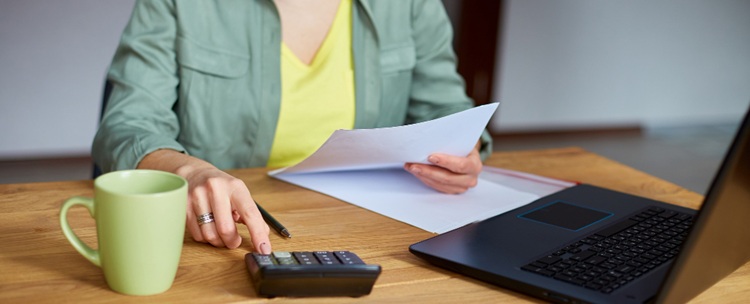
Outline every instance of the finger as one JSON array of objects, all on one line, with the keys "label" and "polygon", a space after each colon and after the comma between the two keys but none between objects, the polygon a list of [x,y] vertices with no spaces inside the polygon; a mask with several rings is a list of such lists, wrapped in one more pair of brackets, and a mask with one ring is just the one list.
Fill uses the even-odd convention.
[{"label": "finger", "polygon": [[203,239],[201,230],[197,222],[197,217],[194,212],[191,204],[188,202],[186,225],[189,232],[195,241],[198,242],[204,243],[207,242]]},{"label": "finger", "polygon": [[426,184],[442,192],[455,193],[461,193],[466,191],[470,188],[476,187],[477,181],[477,175],[461,174],[457,174],[444,168],[430,165],[418,164],[409,164],[406,169]]},{"label": "finger", "polygon": [[440,192],[450,194],[458,194],[466,192],[472,186],[468,185],[463,185],[451,183],[446,183],[433,179],[427,177],[419,174],[411,173],[418,179],[426,185]]},{"label": "finger", "polygon": [[201,189],[191,188],[189,194],[188,200],[187,217],[187,225],[190,232],[193,238],[196,242],[207,243],[208,241],[203,237],[201,228],[197,220],[198,215],[200,215],[203,209],[199,205],[199,201],[205,201],[206,199],[204,193]]},{"label": "finger", "polygon": [[[210,198],[208,192],[208,191],[204,185],[200,185],[193,189],[193,210],[198,218],[202,215],[213,212],[211,206]],[[198,223],[196,219],[196,223],[198,224],[203,241],[211,244],[217,247],[224,247],[224,244],[221,239],[217,234],[214,222],[202,224]]]},{"label": "finger", "polygon": [[477,151],[473,149],[470,154],[465,157],[455,156],[444,154],[436,153],[429,156],[428,159],[431,163],[456,173],[461,174],[478,175],[482,168],[481,159]]},{"label": "finger", "polygon": [[270,229],[265,222],[256,206],[254,201],[248,189],[244,187],[245,191],[234,191],[232,197],[232,201],[235,209],[240,215],[241,219],[247,227],[250,235],[252,244],[255,251],[264,254],[270,254],[272,251],[271,243],[269,237]]},{"label": "finger", "polygon": [[428,186],[439,192],[447,194],[451,194],[455,195],[457,194],[461,194],[469,190],[467,189],[469,188],[455,186],[451,185],[438,184],[433,182],[429,180],[422,180],[423,183]]},{"label": "finger", "polygon": [[207,180],[209,188],[212,205],[211,205],[215,220],[213,227],[216,231],[220,239],[222,244],[228,248],[237,248],[241,243],[241,238],[237,232],[232,211],[232,207],[230,199],[230,193],[235,185],[233,185],[233,180],[228,180],[225,178],[212,177]]}]

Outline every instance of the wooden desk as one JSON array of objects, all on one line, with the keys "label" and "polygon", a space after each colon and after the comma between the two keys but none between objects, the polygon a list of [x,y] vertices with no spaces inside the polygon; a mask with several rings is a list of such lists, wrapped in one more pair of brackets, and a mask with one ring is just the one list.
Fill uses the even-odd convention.
[{"label": "wooden desk", "polygon": [[[227,250],[196,243],[186,236],[180,266],[173,287],[163,294],[145,297],[125,296],[112,291],[106,285],[101,270],[79,255],[63,236],[58,223],[59,210],[63,201],[72,196],[93,196],[93,181],[70,181],[45,183],[0,185],[0,303],[75,302],[199,302],[203,303],[246,302],[267,302],[256,296],[243,260],[249,244],[247,230],[241,229],[245,240],[239,249]],[[277,298],[273,300],[327,303],[360,301],[385,303],[398,302],[460,302],[473,303],[538,301],[526,296],[429,265],[408,252],[408,245],[432,236],[432,234],[336,199],[270,178],[265,174],[267,169],[258,168],[229,171],[247,182],[255,198],[270,212],[290,229],[294,237],[287,240],[272,232],[273,250],[297,251],[306,250],[352,250],[369,263],[381,264],[383,271],[371,295],[359,298]],[[496,153],[487,161],[487,165],[524,171],[550,177],[584,182],[693,208],[699,207],[703,196],[620,164],[577,148]],[[697,298],[694,302],[741,302],[750,298],[750,264],[747,264]],[[68,217],[80,237],[95,248],[96,244],[94,223],[84,208],[73,208]]]}]

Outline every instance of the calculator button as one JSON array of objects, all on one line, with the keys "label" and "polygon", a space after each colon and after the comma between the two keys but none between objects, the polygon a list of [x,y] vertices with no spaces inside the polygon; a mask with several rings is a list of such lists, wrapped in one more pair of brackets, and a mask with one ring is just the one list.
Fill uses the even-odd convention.
[{"label": "calculator button", "polygon": [[320,264],[312,252],[293,252],[293,254],[296,259],[299,263],[300,264],[305,265],[309,265]]},{"label": "calculator button", "polygon": [[321,264],[329,265],[338,264],[342,264],[336,258],[333,254],[332,252],[322,251],[316,251],[318,252],[314,252],[315,257],[319,260]]},{"label": "calculator button", "polygon": [[280,251],[276,252],[273,252],[273,255],[279,265],[292,265],[297,264],[296,260],[295,260],[290,252]]},{"label": "calculator button", "polygon": [[261,266],[274,265],[274,261],[270,255],[253,254],[253,257],[259,266]]},{"label": "calculator button", "polygon": [[276,259],[281,258],[288,258],[292,256],[290,252],[280,251],[275,251],[277,252],[273,252],[272,254]]},{"label": "calculator button", "polygon": [[357,255],[348,251],[335,251],[334,254],[343,264],[365,264]]}]

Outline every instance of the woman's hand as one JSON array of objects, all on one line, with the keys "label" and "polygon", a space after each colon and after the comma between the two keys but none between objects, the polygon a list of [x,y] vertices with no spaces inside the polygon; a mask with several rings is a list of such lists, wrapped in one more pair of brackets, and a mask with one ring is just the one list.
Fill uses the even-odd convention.
[{"label": "woman's hand", "polygon": [[428,164],[408,163],[404,165],[405,170],[411,173],[425,184],[441,192],[451,194],[458,194],[466,192],[467,190],[476,186],[479,174],[482,169],[482,164],[479,152],[480,142],[474,148],[466,157],[460,157],[437,153],[430,155],[427,160],[433,164]]},{"label": "woman's hand", "polygon": [[[146,156],[139,165],[139,169],[154,169],[172,172],[185,178],[188,182],[187,228],[194,240],[198,242],[209,243],[217,247],[238,248],[242,241],[235,223],[244,223],[248,228],[253,246],[256,252],[268,254],[272,252],[269,236],[269,229],[256,206],[248,189],[243,181],[232,176],[204,161],[173,150],[158,150]],[[199,225],[198,217],[211,212],[215,221]]]}]

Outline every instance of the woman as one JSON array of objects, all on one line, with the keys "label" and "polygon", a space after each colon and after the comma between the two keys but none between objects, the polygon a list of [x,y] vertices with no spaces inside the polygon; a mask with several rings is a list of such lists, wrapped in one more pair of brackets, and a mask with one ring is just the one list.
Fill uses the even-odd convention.
[{"label": "woman", "polygon": [[[184,176],[190,184],[187,228],[195,240],[219,247],[237,248],[242,242],[234,222],[246,223],[256,252],[271,253],[269,230],[254,204],[248,186],[220,169],[263,166],[276,167],[297,163],[318,148],[335,129],[387,127],[429,120],[470,108],[473,102],[464,94],[463,80],[456,72],[456,58],[451,48],[452,30],[440,0],[311,0],[197,1],[145,0],[137,2],[108,74],[113,90],[93,146],[94,161],[105,171],[135,168],[164,170]],[[446,193],[461,193],[474,186],[482,166],[481,159],[489,153],[489,136],[485,133],[474,151],[465,157],[436,154],[430,156],[431,165],[407,164],[403,167],[429,186]]]}]

